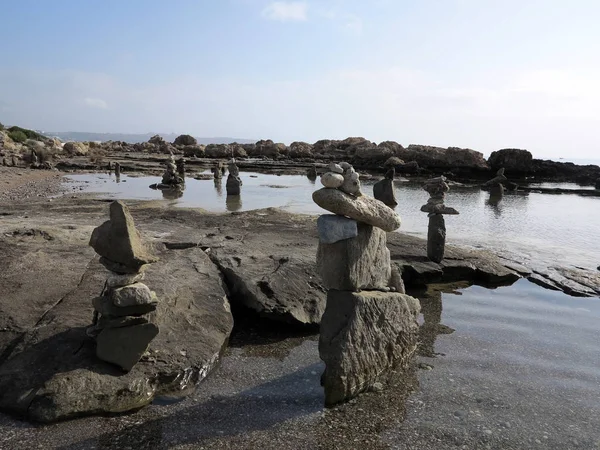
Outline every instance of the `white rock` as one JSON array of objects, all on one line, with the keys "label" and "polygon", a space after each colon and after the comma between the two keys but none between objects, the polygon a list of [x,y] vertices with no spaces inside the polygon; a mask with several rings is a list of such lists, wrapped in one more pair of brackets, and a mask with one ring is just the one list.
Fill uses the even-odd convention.
[{"label": "white rock", "polygon": [[328,169],[329,171],[335,173],[342,174],[344,173],[344,169],[339,165],[333,162],[329,164]]},{"label": "white rock", "polygon": [[336,189],[340,187],[344,182],[344,177],[339,174],[331,172],[327,172],[321,176],[321,183],[327,188],[331,188]]}]

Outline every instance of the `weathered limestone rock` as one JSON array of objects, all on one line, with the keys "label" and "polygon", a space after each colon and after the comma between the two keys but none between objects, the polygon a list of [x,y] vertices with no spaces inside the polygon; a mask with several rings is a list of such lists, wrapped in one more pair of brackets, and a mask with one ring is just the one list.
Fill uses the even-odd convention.
[{"label": "weathered limestone rock", "polygon": [[339,215],[346,216],[360,222],[366,223],[382,229],[389,232],[393,231],[400,227],[401,223],[400,216],[379,201],[371,197],[366,196],[354,197],[345,193],[338,189],[332,189],[324,188],[314,192],[312,197],[316,204],[322,208]]},{"label": "weathered limestone rock", "polygon": [[229,174],[227,179],[226,186],[226,191],[228,196],[239,196],[241,192],[242,181],[239,176]]},{"label": "weathered limestone rock", "polygon": [[[157,261],[157,258],[153,256],[143,244],[139,233],[136,229],[134,225],[133,219],[126,205],[119,201],[113,201],[110,206],[110,220],[105,222],[94,230],[89,243],[98,254],[110,261],[121,264],[124,267],[135,269],[136,272],[142,265]],[[116,269],[115,272],[120,273]]]},{"label": "weathered limestone rock", "polygon": [[140,359],[147,349],[149,344],[157,335],[159,331],[157,326],[151,323],[117,328],[106,328],[100,332],[96,339],[97,343],[97,356],[101,359],[119,366],[128,373]]},{"label": "weathered limestone rock", "polygon": [[185,159],[183,158],[179,158],[176,163],[178,175],[182,183],[185,183],[185,178],[186,174],[185,167]]},{"label": "weathered limestone rock", "polygon": [[119,317],[130,316],[140,316],[151,312],[157,310],[157,302],[127,306],[118,306],[113,303],[112,299],[106,296],[99,296],[101,297],[96,297],[92,300],[92,304],[95,310],[96,311],[103,316]]},{"label": "weathered limestone rock", "polygon": [[383,230],[364,223],[358,223],[358,234],[356,238],[342,240],[331,244],[319,242],[317,253],[317,269],[321,276],[325,289],[334,289],[344,291],[359,291],[365,289],[384,289],[388,287],[391,275],[390,253],[386,245],[386,234]]},{"label": "weathered limestone rock", "polygon": [[353,219],[349,219],[343,216],[335,215],[321,215],[317,221],[317,226],[320,242],[327,244],[332,244],[342,240],[356,237],[358,234],[357,222]]},{"label": "weathered limestone rock", "polygon": [[434,214],[429,216],[427,249],[427,255],[430,260],[436,263],[439,263],[443,260],[445,248],[446,231],[444,218],[442,214]]},{"label": "weathered limestone rock", "polygon": [[328,293],[326,309],[322,319],[319,343],[319,356],[327,364],[322,378],[325,391],[325,402],[328,407],[351,398],[366,390],[386,371],[394,367],[406,365],[417,348],[418,316],[420,309],[418,300],[404,294],[378,292],[374,291],[355,293],[332,290]]},{"label": "weathered limestone rock", "polygon": [[373,188],[374,198],[393,208],[398,204],[395,197],[394,183],[393,182],[395,175],[395,171],[392,167],[386,174],[385,178],[376,183]]},{"label": "weathered limestone rock", "polygon": [[120,307],[128,307],[133,306],[154,304],[159,303],[155,293],[150,290],[145,284],[139,282],[112,290],[110,297],[114,305]]},{"label": "weathered limestone rock", "polygon": [[321,177],[321,181],[322,185],[328,188],[336,189],[341,187],[344,183],[344,178],[341,174],[330,172],[325,172]]},{"label": "weathered limestone rock", "polygon": [[351,166],[344,169],[344,181],[342,185],[339,189],[348,194],[353,196],[358,197],[362,196],[360,180],[359,179],[359,174],[355,172],[354,168]]},{"label": "weathered limestone rock", "polygon": [[132,274],[121,274],[121,275],[114,273],[109,276],[106,281],[108,288],[117,288],[125,286],[136,283],[143,280],[145,277],[145,273],[143,272]]},{"label": "weathered limestone rock", "polygon": [[507,182],[507,178],[504,175],[505,168],[502,168],[497,171],[496,177],[490,180],[483,185],[490,188],[490,197],[489,201],[493,203],[497,203],[502,200],[504,193],[504,188],[503,183]]}]

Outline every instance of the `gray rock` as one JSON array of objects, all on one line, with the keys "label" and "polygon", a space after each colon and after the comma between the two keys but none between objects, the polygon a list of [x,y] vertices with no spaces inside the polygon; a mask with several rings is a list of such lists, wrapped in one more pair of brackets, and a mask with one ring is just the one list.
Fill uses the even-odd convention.
[{"label": "gray rock", "polygon": [[230,174],[227,179],[226,186],[226,191],[228,196],[239,196],[241,192],[242,181],[238,176]]},{"label": "gray rock", "polygon": [[140,272],[135,274],[111,274],[107,279],[107,287],[112,289],[121,287],[136,283],[136,282],[141,281],[145,278],[145,272]]},{"label": "gray rock", "polygon": [[155,324],[149,323],[131,326],[115,328],[105,328],[96,338],[97,345],[96,352],[97,357],[102,360],[119,366],[128,373],[140,359],[146,350],[151,341],[158,335],[159,329]]},{"label": "gray rock", "polygon": [[98,332],[105,328],[116,328],[127,327],[153,322],[155,322],[156,313],[151,313],[140,316],[125,316],[121,317],[101,316],[99,319],[97,326]]},{"label": "gray rock", "polygon": [[328,170],[331,172],[338,174],[342,174],[344,173],[344,169],[338,164],[331,162],[328,166]]},{"label": "gray rock", "polygon": [[119,201],[113,201],[110,206],[110,220],[106,222],[94,229],[89,243],[99,255],[112,262],[120,264],[131,269],[138,270],[142,265],[157,261],[157,258],[151,255],[148,250],[143,244],[139,233],[135,227],[133,219],[126,205]]},{"label": "gray rock", "polygon": [[108,270],[119,275],[134,275],[144,271],[147,265],[136,266],[126,265],[112,261],[102,256],[98,261]]},{"label": "gray rock", "polygon": [[139,282],[130,285],[115,289],[111,292],[110,297],[114,305],[120,307],[125,307],[154,304],[159,303],[155,293],[148,288],[145,284]]},{"label": "gray rock", "polygon": [[343,216],[335,215],[321,215],[317,221],[317,226],[320,242],[327,244],[332,244],[339,241],[356,237],[358,234],[357,222],[353,219],[349,219]]},{"label": "gray rock", "polygon": [[427,255],[430,260],[436,263],[440,263],[443,259],[444,255],[446,234],[445,221],[443,215],[439,214],[434,214],[429,217],[427,248]]},{"label": "gray rock", "polygon": [[380,375],[391,368],[406,365],[417,348],[418,325],[417,320],[420,309],[418,300],[404,294],[369,291],[357,293],[332,290],[328,293],[326,310],[323,316],[320,329],[319,350],[320,358],[325,362],[326,368],[322,378],[325,392],[325,405],[330,406],[351,399],[377,382]]},{"label": "gray rock", "polygon": [[346,216],[360,222],[366,223],[382,229],[385,231],[393,231],[399,228],[401,224],[401,220],[399,215],[379,201],[373,198],[364,195],[360,197],[354,197],[345,193],[340,190],[323,188],[314,192],[312,198],[318,206],[335,214]]},{"label": "gray rock", "polygon": [[321,276],[323,284],[326,289],[334,289],[348,291],[359,291],[363,289],[382,289],[388,287],[391,275],[390,253],[386,246],[386,233],[380,229],[363,223],[358,223],[358,233],[357,237],[340,241],[332,244],[326,244],[320,241],[317,251],[317,269]]},{"label": "gray rock", "polygon": [[337,173],[329,172],[325,172],[321,177],[321,182],[324,187],[334,189],[339,188],[343,185],[344,181],[344,177]]},{"label": "gray rock", "polygon": [[344,169],[344,174],[343,176],[344,180],[342,184],[339,189],[348,194],[353,196],[358,197],[362,196],[360,180],[359,174],[356,172],[352,166],[348,168]]},{"label": "gray rock", "polygon": [[92,300],[92,304],[95,310],[100,314],[114,317],[135,316],[143,315],[156,310],[157,308],[157,303],[142,304],[129,306],[118,306],[114,305],[112,298],[107,296],[103,296],[99,297],[96,297]]},{"label": "gray rock", "polygon": [[373,187],[374,198],[382,202],[388,206],[394,207],[398,204],[395,197],[395,193],[393,180],[386,178],[376,183]]}]

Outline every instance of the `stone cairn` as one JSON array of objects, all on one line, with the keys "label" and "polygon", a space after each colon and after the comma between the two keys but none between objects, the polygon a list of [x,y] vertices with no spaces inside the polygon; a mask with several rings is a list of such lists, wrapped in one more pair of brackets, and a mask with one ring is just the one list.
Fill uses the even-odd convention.
[{"label": "stone cairn", "polygon": [[114,172],[117,179],[120,177],[121,172],[121,168],[120,163],[116,162],[115,161],[114,168]]},{"label": "stone cairn", "polygon": [[226,184],[226,191],[228,196],[239,196],[241,192],[242,181],[239,176],[239,169],[235,162],[233,157],[228,164],[229,173]]},{"label": "stone cairn", "polygon": [[177,173],[175,160],[172,154],[170,158],[166,163],[166,169],[163,175],[161,184],[163,188],[164,187],[178,186],[184,184],[184,179]]},{"label": "stone cairn", "polygon": [[388,369],[406,364],[416,349],[417,344],[419,301],[404,294],[404,286],[398,270],[391,262],[386,233],[396,230],[402,224],[399,215],[379,201],[361,194],[359,176],[349,163],[336,164],[332,163],[320,180],[325,187],[313,193],[313,199],[320,207],[333,213],[320,216],[317,222],[319,241],[317,256],[317,268],[327,291],[327,303],[320,327],[319,353],[326,366],[322,379],[325,392],[325,405],[330,406],[350,399],[373,386]]},{"label": "stone cairn", "polygon": [[93,299],[94,315],[92,327],[88,328],[87,333],[96,340],[96,354],[99,359],[116,365],[129,372],[144,354],[150,342],[155,338],[159,331],[156,318],[157,295],[141,282],[144,278],[146,265],[157,260],[144,245],[140,235],[134,225],[133,219],[127,207],[118,200],[110,204],[110,219],[94,229],[89,243],[100,256],[100,261],[111,273],[100,296]]},{"label": "stone cairn", "polygon": [[429,221],[428,228],[427,255],[430,260],[434,262],[439,263],[443,260],[445,249],[446,227],[443,215],[447,214],[452,215],[456,215],[460,213],[455,209],[444,205],[444,200],[446,192],[450,189],[444,176],[441,176],[427,181],[423,187],[430,195],[430,197],[426,204],[421,207],[421,211],[428,213]]},{"label": "stone cairn", "polygon": [[505,168],[500,168],[497,173],[495,177],[484,184],[484,187],[490,187],[490,201],[492,203],[501,201],[503,197],[505,189],[503,184],[508,181],[504,174]]},{"label": "stone cairn", "polygon": [[314,165],[308,169],[307,170],[307,177],[312,180],[316,180],[317,176],[317,169],[316,165],[312,164]]},{"label": "stone cairn", "polygon": [[383,180],[381,180],[374,185],[373,190],[375,199],[379,200],[388,206],[394,208],[398,204],[395,197],[394,181],[395,175],[395,170],[396,169],[392,168],[387,171]]},{"label": "stone cairn", "polygon": [[178,176],[182,181],[182,183],[185,183],[186,173],[185,163],[186,163],[185,159],[183,157],[178,159],[176,164]]},{"label": "stone cairn", "polygon": [[216,180],[220,180],[222,178],[223,172],[223,164],[221,161],[217,161],[214,168],[212,170],[214,175],[214,179]]}]

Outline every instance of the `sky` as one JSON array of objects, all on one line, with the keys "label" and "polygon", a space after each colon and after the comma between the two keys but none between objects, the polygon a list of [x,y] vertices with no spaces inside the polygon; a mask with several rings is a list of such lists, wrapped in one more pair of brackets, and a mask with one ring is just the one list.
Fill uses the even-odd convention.
[{"label": "sky", "polygon": [[500,148],[526,148],[537,157],[594,158],[599,156],[600,108],[600,2],[596,0],[323,0],[277,1],[266,0],[0,0],[3,17],[0,37],[0,122],[41,130],[138,133],[157,132],[272,140],[286,143],[362,136],[374,142],[393,140],[403,145],[418,144],[471,148],[487,154]]}]

